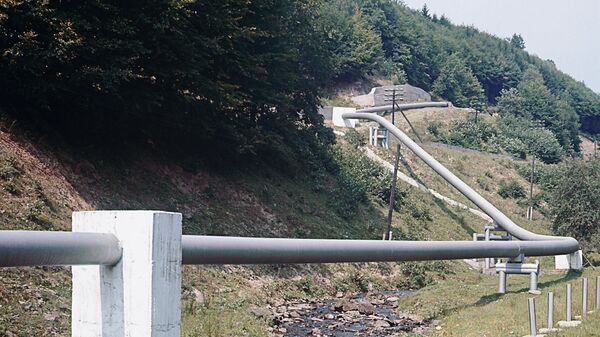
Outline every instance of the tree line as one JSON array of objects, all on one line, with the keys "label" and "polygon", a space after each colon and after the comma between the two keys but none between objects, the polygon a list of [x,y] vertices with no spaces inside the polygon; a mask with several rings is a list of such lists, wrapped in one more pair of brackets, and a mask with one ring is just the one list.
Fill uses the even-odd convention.
[{"label": "tree line", "polygon": [[600,98],[582,83],[559,71],[552,62],[528,54],[524,49],[526,43],[517,33],[509,39],[501,39],[471,27],[454,25],[444,16],[439,18],[425,9],[417,12],[393,0],[352,0],[162,1],[158,0],[125,2],[102,0],[80,2],[62,1],[6,0],[0,8],[0,107],[9,116],[22,120],[42,131],[84,143],[135,141],[167,148],[191,147],[249,155],[284,152],[292,146],[292,153],[307,153],[316,144],[331,142],[332,137],[323,127],[317,108],[322,92],[339,84],[375,74],[423,88],[460,106],[498,104],[506,113],[530,121],[550,130],[566,151],[578,151],[577,130],[600,133]]}]

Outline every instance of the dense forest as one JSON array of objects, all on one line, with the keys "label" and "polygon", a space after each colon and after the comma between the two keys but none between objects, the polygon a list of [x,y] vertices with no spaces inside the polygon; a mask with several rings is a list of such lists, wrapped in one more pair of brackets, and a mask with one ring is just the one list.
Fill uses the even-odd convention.
[{"label": "dense forest", "polygon": [[6,0],[0,7],[0,108],[5,117],[21,121],[48,135],[58,135],[74,144],[119,145],[128,142],[164,149],[202,148],[226,156],[271,154],[304,155],[317,145],[332,139],[317,112],[319,99],[327,89],[373,74],[420,87],[459,106],[499,105],[500,110],[551,131],[564,150],[574,152],[579,150],[578,129],[593,133],[600,133],[600,96],[556,68],[553,62],[530,55],[524,49],[526,42],[517,34],[507,39],[498,38],[471,27],[453,25],[446,17],[431,15],[426,8],[418,12],[392,0],[349,0],[165,1],[123,2],[106,0],[88,1],[52,1]]}]

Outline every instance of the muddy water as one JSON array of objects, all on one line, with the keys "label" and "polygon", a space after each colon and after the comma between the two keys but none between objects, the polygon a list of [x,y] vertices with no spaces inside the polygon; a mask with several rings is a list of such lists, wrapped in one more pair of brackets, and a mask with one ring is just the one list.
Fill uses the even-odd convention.
[{"label": "muddy water", "polygon": [[397,304],[397,299],[412,293],[412,291],[389,291],[374,293],[358,293],[351,297],[327,299],[321,301],[311,302],[301,300],[295,301],[289,301],[284,304],[274,308],[274,318],[275,326],[270,333],[270,336],[327,336],[339,337],[372,336],[376,337],[393,336],[400,332],[420,332],[431,323],[422,317],[398,313]]}]

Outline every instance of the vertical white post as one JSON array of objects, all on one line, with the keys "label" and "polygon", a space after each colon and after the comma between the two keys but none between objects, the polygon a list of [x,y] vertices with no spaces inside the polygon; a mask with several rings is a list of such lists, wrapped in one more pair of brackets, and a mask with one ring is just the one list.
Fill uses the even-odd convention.
[{"label": "vertical white post", "polygon": [[596,310],[600,310],[600,276],[596,276],[596,298],[595,296],[596,301],[595,308]]},{"label": "vertical white post", "polygon": [[569,282],[566,286],[566,321],[568,322],[572,320],[572,316],[571,307],[572,306],[571,301],[571,285]]},{"label": "vertical white post", "polygon": [[114,266],[76,266],[72,268],[73,280],[72,313],[72,336],[101,337],[180,337],[181,245],[181,214],[155,211],[91,211],[91,212],[73,212],[73,232],[98,232],[114,234],[120,242],[123,252],[121,261]]},{"label": "vertical white post", "polygon": [[582,315],[581,313],[582,319],[586,317],[587,313],[588,289],[588,279],[589,278],[585,277],[582,280]]},{"label": "vertical white post", "polygon": [[[490,241],[490,230],[489,228],[485,228],[485,232],[484,233],[485,241]],[[485,270],[489,270],[490,268],[490,258],[485,258],[485,267],[484,265]]]},{"label": "vertical white post", "polygon": [[528,337],[533,337],[537,336],[536,311],[535,313],[535,302],[534,298],[528,298],[528,302],[529,330],[530,332]]},{"label": "vertical white post", "polygon": [[554,301],[554,297],[553,292],[549,292],[548,295],[548,299],[547,318],[547,329],[549,330],[553,329],[554,325],[553,319]]}]

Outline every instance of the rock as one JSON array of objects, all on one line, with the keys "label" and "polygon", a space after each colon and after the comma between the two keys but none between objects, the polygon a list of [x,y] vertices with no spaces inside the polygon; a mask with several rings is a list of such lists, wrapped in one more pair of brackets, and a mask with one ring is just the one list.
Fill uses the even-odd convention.
[{"label": "rock", "polygon": [[282,327],[283,328],[279,328],[276,330],[280,333],[287,333],[287,329]]},{"label": "rock", "polygon": [[301,316],[297,311],[293,311],[289,313],[289,317],[292,318],[300,318]]},{"label": "rock", "polygon": [[321,330],[317,328],[313,328],[315,329],[312,329],[311,334],[315,336],[320,336],[321,334]]},{"label": "rock", "polygon": [[50,313],[44,314],[44,320],[49,321],[55,321],[59,315],[57,312],[54,312]]},{"label": "rock", "polygon": [[250,313],[251,313],[257,317],[266,319],[270,318],[271,314],[271,311],[265,308],[257,307],[253,307],[249,309]]},{"label": "rock", "polygon": [[397,297],[394,296],[386,298],[386,302],[396,302],[400,299]]},{"label": "rock", "polygon": [[438,325],[438,326],[435,327],[435,330],[439,330],[437,331],[442,330],[442,327]]},{"label": "rock", "polygon": [[199,304],[203,304],[204,302],[204,297],[202,293],[203,292],[201,292],[195,288],[193,288],[193,291],[195,302]]},{"label": "rock", "polygon": [[6,337],[18,337],[18,336],[10,331],[6,331],[5,333]]},{"label": "rock", "polygon": [[377,320],[376,322],[375,320],[374,327],[377,329],[381,329],[390,327],[390,323],[384,320]]},{"label": "rock", "polygon": [[375,309],[375,307],[370,303],[366,301],[362,301],[357,304],[358,311],[362,314],[365,315],[371,315],[374,313]]},{"label": "rock", "polygon": [[344,295],[344,293],[342,292],[337,292],[335,296],[337,298],[342,298]]},{"label": "rock", "polygon": [[336,318],[335,317],[333,314],[327,314],[323,317],[328,320],[332,320]]},{"label": "rock", "polygon": [[358,310],[358,307],[356,303],[353,303],[347,300],[340,300],[333,305],[332,308],[334,311],[343,312],[353,311]]}]

